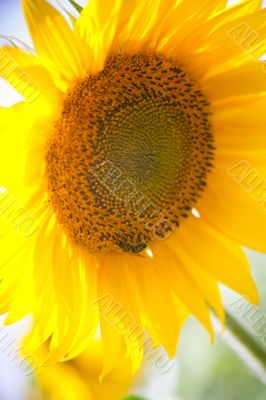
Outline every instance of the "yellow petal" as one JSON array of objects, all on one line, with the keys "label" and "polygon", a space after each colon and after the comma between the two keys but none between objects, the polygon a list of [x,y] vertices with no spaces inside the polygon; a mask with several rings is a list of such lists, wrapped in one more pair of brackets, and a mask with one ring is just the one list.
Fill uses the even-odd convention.
[{"label": "yellow petal", "polygon": [[167,289],[171,288],[171,290],[181,303],[182,302],[186,309],[198,319],[206,328],[209,332],[212,339],[213,337],[213,330],[211,325],[209,312],[202,292],[196,281],[193,278],[187,266],[182,259],[177,253],[167,246],[164,248],[163,244],[158,246],[157,251],[154,247],[154,257],[157,258],[157,262],[161,267],[161,272],[163,276],[161,279]]},{"label": "yellow petal", "polygon": [[[263,95],[254,94],[245,96],[237,96],[219,101],[215,101],[212,105],[212,109],[213,113],[212,120],[219,159],[222,163],[224,158],[222,156],[228,154],[227,160],[230,164],[230,151],[231,153],[231,166],[237,163],[240,157],[245,157],[245,153],[248,160],[254,167],[262,165],[265,165],[265,159],[260,162],[259,153],[265,151],[266,145],[266,140],[264,128],[265,113],[266,101]],[[252,156],[252,151],[255,154]],[[223,169],[225,166],[221,166]]]},{"label": "yellow petal", "polygon": [[209,275],[201,268],[190,254],[185,251],[182,245],[180,245],[180,237],[179,232],[177,232],[169,239],[168,244],[172,251],[176,252],[181,258],[185,269],[188,270],[192,277],[192,278],[199,288],[205,300],[215,311],[223,323],[225,317],[224,310],[219,289],[216,278]]},{"label": "yellow petal", "polygon": [[251,1],[241,0],[239,1],[240,5],[242,2],[244,5],[244,11],[240,10],[246,14],[254,12],[261,8],[263,4],[263,0],[253,0]]},{"label": "yellow petal", "polygon": [[106,354],[101,341],[94,341],[87,349],[87,350],[76,359],[75,364],[83,376],[87,381],[94,395],[97,400],[104,400],[108,398],[116,400],[124,397],[132,380],[132,375],[130,362],[129,358],[122,357],[118,360],[116,360],[116,365],[110,374],[104,378],[98,379]]},{"label": "yellow petal", "polygon": [[[117,349],[121,346],[118,335],[126,342],[128,352],[132,360],[132,367],[133,371],[139,368],[142,361],[143,347],[143,330],[138,309],[137,292],[134,286],[128,262],[129,257],[124,258],[118,255],[112,254],[113,255],[101,258],[99,266],[99,299],[103,298],[103,307],[99,301],[100,306],[99,310],[102,318],[101,327],[105,350],[113,339]],[[115,357],[114,350],[111,345],[108,351],[109,355],[105,364],[104,373],[113,367],[112,363],[115,363]],[[118,264],[120,268],[121,280],[116,279]],[[133,335],[135,340],[131,337],[131,331],[139,332]]]},{"label": "yellow petal", "polygon": [[24,13],[33,42],[36,50],[38,54],[49,69],[51,73],[60,84],[61,88],[65,91],[72,81],[84,75],[88,64],[88,49],[84,44],[72,30],[61,14],[45,0],[35,0],[34,2],[30,0],[22,0]]},{"label": "yellow petal", "polygon": [[91,67],[91,72],[96,73],[102,69],[110,52],[116,37],[127,22],[135,6],[136,0],[126,0],[128,1],[118,0],[113,1],[109,0],[90,0],[83,10],[76,24],[77,32],[85,39],[87,44],[93,51],[93,64]]},{"label": "yellow petal", "polygon": [[[1,250],[2,260],[0,264],[0,280],[2,280],[0,294],[0,298],[1,312],[9,312],[5,321],[6,325],[15,322],[33,311],[36,305],[36,298],[34,293],[35,287],[35,279],[33,257],[33,251],[38,230],[42,222],[42,217],[40,212],[37,219],[36,215],[31,216],[35,218],[36,226],[30,231],[23,232],[20,226],[10,224],[9,228],[3,229],[10,221],[4,221],[5,214],[1,214],[1,228],[4,232],[1,236]],[[23,263],[23,268],[20,267]]]},{"label": "yellow petal", "polygon": [[[131,259],[130,268],[134,274],[134,285],[138,291],[138,298],[140,313],[142,317],[142,322],[151,336],[152,343],[157,346],[162,345],[170,357],[174,356],[176,352],[176,348],[178,339],[182,325],[178,310],[175,304],[175,298],[170,290],[167,290],[167,281],[164,277],[164,263],[161,257],[156,253],[153,258],[148,257],[142,258],[140,257],[135,261]],[[154,298],[154,292],[158,293]]]},{"label": "yellow petal", "polygon": [[0,49],[0,76],[4,79],[24,98],[26,102],[31,103],[36,102],[41,103],[44,96],[52,102],[55,100],[56,94],[56,90],[54,86],[54,83],[48,71],[40,64],[40,60],[32,54],[25,53],[24,51],[16,48],[12,48],[5,46]]},{"label": "yellow petal", "polygon": [[[36,187],[25,185],[27,178],[34,184],[41,184],[41,180],[43,172],[43,154],[45,142],[44,140],[49,131],[53,122],[50,105],[45,101],[30,103],[21,103],[9,108],[0,108],[0,126],[1,132],[0,145],[0,157],[1,185],[7,188],[8,192],[13,196],[18,206],[26,207],[27,202],[36,191]],[[38,135],[34,132],[35,122],[41,119],[43,123],[39,125]],[[30,156],[32,150],[34,158]],[[34,166],[35,171],[31,171]]]},{"label": "yellow petal", "polygon": [[103,317],[101,317],[100,320],[101,338],[104,351],[104,354],[106,354],[106,358],[104,359],[103,366],[100,376],[101,376],[101,380],[108,376],[115,367],[118,358],[122,358],[125,354],[125,350],[123,340],[123,338],[119,332]]},{"label": "yellow petal", "polygon": [[145,2],[139,1],[136,2],[136,6],[132,14],[119,39],[120,45],[124,51],[131,53],[135,53],[144,49],[151,48],[154,46],[155,36],[158,31],[160,22],[165,18],[166,14],[175,8],[176,1],[170,0],[163,1],[157,0],[149,0]]},{"label": "yellow petal", "polygon": [[[260,9],[251,14],[238,16],[238,13],[233,13],[234,9],[229,9],[227,12],[234,16],[228,21],[224,20],[221,25],[206,26],[205,35],[202,37],[201,44],[199,42],[195,53],[188,54],[184,62],[189,63],[189,67],[197,77],[200,75],[198,69],[203,74],[214,75],[221,72],[232,69],[232,65],[239,66],[244,63],[248,63],[252,58],[256,63],[265,52],[265,47],[264,43],[266,35],[266,26],[265,22],[266,14],[266,9]],[[204,25],[202,28],[202,36],[204,34]],[[245,8],[241,5],[237,7],[241,7]]]},{"label": "yellow petal", "polygon": [[[191,257],[201,270],[208,274],[213,279],[226,285],[232,289],[247,297],[253,302],[257,302],[258,298],[257,290],[254,282],[252,279],[250,269],[247,258],[239,245],[216,229],[209,224],[205,222],[204,218],[194,218],[192,215],[169,240],[174,242],[176,247],[177,253],[181,247],[187,254],[191,255]],[[191,252],[191,246],[193,246],[193,252]]]},{"label": "yellow petal", "polygon": [[[40,309],[35,312],[37,321],[42,314],[42,321],[36,323],[40,324],[40,331],[44,331],[41,326],[42,323],[52,327],[52,336],[49,350],[46,361],[50,363],[59,360],[66,360],[74,357],[84,350],[95,334],[98,323],[96,312],[92,305],[96,297],[95,293],[96,279],[94,270],[95,266],[85,264],[78,250],[74,248],[70,249],[68,241],[59,227],[54,226],[52,234],[54,238],[53,242],[50,236],[46,235],[40,234],[39,239],[42,243],[42,247],[47,253],[49,248],[51,261],[50,266],[42,282],[43,289],[39,288],[38,292],[43,293],[43,297]],[[54,305],[56,313],[51,324],[48,323],[50,316],[47,312],[49,312],[50,292],[55,294]],[[49,247],[50,241],[53,247]],[[38,252],[36,252],[36,260],[38,256]],[[62,271],[62,264],[64,268]]]},{"label": "yellow petal", "polygon": [[[214,162],[215,168],[209,177],[209,182],[199,205],[206,219],[223,232],[242,245],[261,251],[266,251],[264,236],[264,229],[266,221],[265,211],[266,205],[266,192],[263,197],[263,190],[259,193],[266,178],[266,172],[265,161],[266,153],[265,149],[266,145],[264,128],[265,112],[265,101],[263,96],[253,95],[234,97],[215,102],[213,106],[213,120],[217,150]],[[234,168],[244,162],[247,167],[240,176],[235,175]]]},{"label": "yellow petal", "polygon": [[[265,235],[266,218],[265,207],[265,192],[262,199],[257,200],[255,190],[258,185],[265,180],[265,166],[260,169],[257,165],[252,176],[244,182],[245,175],[239,180],[230,175],[230,170],[243,160],[230,157],[225,158],[216,156],[216,162],[217,166],[209,178],[209,183],[204,193],[203,197],[199,202],[197,207],[204,218],[220,231],[224,233],[240,244],[258,251],[266,252]],[[239,182],[243,179],[243,183]]]},{"label": "yellow petal", "polygon": [[[215,102],[229,99],[232,97],[244,96],[258,94],[266,90],[266,86],[265,73],[262,68],[262,65],[251,60],[241,66],[235,67],[232,64],[232,69],[229,69],[211,77],[206,76],[202,78],[201,83],[204,92],[214,108],[214,118],[220,117],[215,112],[220,113],[221,107],[219,110],[219,104],[212,104]],[[234,105],[239,106],[240,102],[240,98],[237,98]],[[249,104],[254,100],[250,97]],[[259,104],[254,106],[259,108]],[[258,97],[256,97],[256,101],[258,101]]]},{"label": "yellow petal", "polygon": [[80,399],[93,400],[94,398],[89,386],[87,383],[74,367],[74,365],[63,363],[59,363],[52,366],[38,368],[37,375],[39,383],[44,389],[45,393],[49,393],[49,398],[56,400],[76,400]]},{"label": "yellow petal", "polygon": [[[9,231],[3,236],[1,236],[1,252],[0,275],[1,286],[0,287],[0,299],[1,313],[5,313],[9,311],[12,303],[16,297],[18,286],[18,280],[20,283],[24,276],[24,270],[20,266],[23,259],[25,260],[25,271],[28,267],[31,268],[31,265],[25,257],[25,255],[30,249],[33,242],[32,240],[28,240],[24,237],[15,229],[9,227]],[[19,314],[19,318],[25,316],[27,313],[28,309],[24,310],[16,311],[16,313]],[[2,224],[2,216],[0,221]]]},{"label": "yellow petal", "polygon": [[113,400],[119,399],[124,397],[132,380],[131,368],[129,360],[125,358],[120,358],[112,372],[103,379],[99,379],[100,374],[102,369],[103,361],[106,356],[101,341],[94,341],[81,355],[72,361],[39,368],[36,372],[38,381],[42,388],[51,400],[104,400],[108,399]]},{"label": "yellow petal", "polygon": [[[215,2],[210,2],[206,0],[204,2],[190,1],[183,1],[175,2],[175,7],[167,13],[167,14],[164,20],[159,13],[158,18],[158,22],[156,26],[155,34],[156,38],[155,45],[158,49],[164,52],[171,57],[173,56],[180,60],[186,55],[190,55],[193,50],[196,50],[206,37],[209,30],[211,30],[210,24],[216,19],[215,15],[221,11],[226,11],[226,1],[222,0]],[[157,30],[159,30],[160,34],[156,34]]]}]

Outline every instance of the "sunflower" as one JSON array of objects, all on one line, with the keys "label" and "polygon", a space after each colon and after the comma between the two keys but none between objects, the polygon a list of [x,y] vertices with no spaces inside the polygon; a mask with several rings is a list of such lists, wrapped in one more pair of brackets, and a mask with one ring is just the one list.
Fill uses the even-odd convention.
[{"label": "sunflower", "polygon": [[[209,312],[210,306],[223,321],[224,313],[218,283],[222,283],[256,303],[258,296],[242,246],[266,252],[265,231],[266,216],[256,188],[248,191],[242,181],[249,175],[249,168],[257,171],[256,181],[266,177],[265,134],[266,78],[261,58],[266,50],[262,45],[266,35],[266,10],[261,8],[261,0],[241,1],[227,9],[225,0],[210,1],[172,0],[90,0],[75,21],[42,0],[22,0],[23,8],[36,53],[5,45],[2,49],[2,76],[24,95],[25,100],[9,108],[0,108],[1,142],[1,223],[0,312],[7,313],[5,324],[11,324],[31,313],[34,329],[26,343],[27,351],[37,355],[49,340],[49,353],[40,361],[49,363],[76,357],[91,342],[99,326],[105,357],[104,374],[110,372],[121,355],[127,353],[131,358],[134,371],[141,364],[147,331],[154,346],[162,344],[171,357],[175,354],[180,330],[187,316],[192,314],[214,335]],[[111,322],[106,317],[106,309],[115,310],[118,303],[120,309]],[[136,326],[145,328],[138,335],[133,333]],[[100,303],[109,296],[111,303]]]},{"label": "sunflower", "polygon": [[115,368],[108,376],[99,381],[99,376],[101,373],[103,358],[103,351],[101,341],[94,341],[80,356],[70,361],[63,363],[58,363],[48,366],[39,368],[36,372],[36,378],[40,389],[39,393],[42,399],[48,398],[52,400],[78,400],[82,399],[91,400],[116,400],[122,398],[127,392],[132,380],[131,367],[128,359],[119,360]]}]

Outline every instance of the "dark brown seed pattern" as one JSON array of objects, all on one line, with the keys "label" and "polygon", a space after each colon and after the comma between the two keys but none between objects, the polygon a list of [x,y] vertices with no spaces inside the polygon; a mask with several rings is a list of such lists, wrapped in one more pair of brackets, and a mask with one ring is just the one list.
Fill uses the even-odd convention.
[{"label": "dark brown seed pattern", "polygon": [[104,69],[96,75],[88,76],[68,92],[64,101],[62,113],[47,144],[46,153],[46,173],[48,180],[49,199],[58,219],[74,242],[85,247],[92,252],[123,251],[134,254],[141,252],[153,241],[166,238],[191,211],[205,187],[208,174],[211,170],[214,156],[214,147],[208,102],[202,92],[180,65],[174,61],[153,52],[133,56],[119,55],[108,60]]}]

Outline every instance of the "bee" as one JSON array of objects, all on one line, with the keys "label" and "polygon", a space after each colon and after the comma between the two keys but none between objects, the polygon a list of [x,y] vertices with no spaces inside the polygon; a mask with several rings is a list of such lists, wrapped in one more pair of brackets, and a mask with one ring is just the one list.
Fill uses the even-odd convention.
[{"label": "bee", "polygon": [[120,240],[118,243],[118,246],[124,251],[128,253],[140,256],[141,255],[137,254],[146,249],[147,245],[144,243],[140,243],[136,245],[134,245],[130,244],[125,241]]}]

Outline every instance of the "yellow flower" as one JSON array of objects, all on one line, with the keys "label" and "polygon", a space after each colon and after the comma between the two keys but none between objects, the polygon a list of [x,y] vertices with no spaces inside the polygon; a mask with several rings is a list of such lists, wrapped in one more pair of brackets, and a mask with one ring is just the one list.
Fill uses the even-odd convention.
[{"label": "yellow flower", "polygon": [[119,360],[114,370],[106,377],[101,380],[99,378],[101,373],[103,358],[103,352],[101,342],[95,341],[87,350],[78,357],[70,361],[62,363],[57,363],[49,366],[38,368],[36,375],[37,381],[42,389],[44,396],[48,396],[52,400],[117,400],[121,398],[126,394],[132,379],[131,370],[129,359]]},{"label": "yellow flower", "polygon": [[[6,63],[0,74],[24,95],[25,101],[7,109],[0,108],[1,146],[1,267],[0,267],[0,312],[7,313],[7,325],[32,312],[34,332],[27,341],[27,351],[36,351],[49,339],[50,349],[46,361],[68,360],[84,350],[100,325],[107,374],[125,350],[132,357],[133,369],[139,368],[142,356],[145,332],[135,335],[132,343],[133,328],[142,326],[151,335],[153,346],[162,343],[169,355],[175,355],[179,332],[187,315],[193,314],[213,335],[208,306],[212,306],[222,321],[224,317],[218,281],[257,303],[257,291],[242,246],[265,252],[265,190],[261,186],[266,175],[264,130],[266,98],[265,64],[258,59],[265,53],[266,9],[260,9],[261,1],[242,1],[226,9],[227,0],[90,0],[72,29],[63,16],[44,0],[22,0],[24,12],[37,55],[6,46],[1,49],[1,63]],[[119,314],[112,323],[106,318],[106,307],[119,305]],[[109,294],[113,303],[105,306],[105,312],[94,304]],[[253,184],[260,184],[259,190]]]}]

